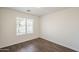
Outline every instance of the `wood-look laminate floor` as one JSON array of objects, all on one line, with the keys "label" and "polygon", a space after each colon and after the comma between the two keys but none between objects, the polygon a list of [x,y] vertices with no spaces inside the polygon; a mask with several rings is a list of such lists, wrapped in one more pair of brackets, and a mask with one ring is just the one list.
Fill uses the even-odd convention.
[{"label": "wood-look laminate floor", "polygon": [[44,39],[39,38],[37,39],[36,39],[28,41],[21,43],[10,46],[3,48],[1,49],[3,49],[2,52],[76,52],[73,50],[62,46],[48,41]]}]

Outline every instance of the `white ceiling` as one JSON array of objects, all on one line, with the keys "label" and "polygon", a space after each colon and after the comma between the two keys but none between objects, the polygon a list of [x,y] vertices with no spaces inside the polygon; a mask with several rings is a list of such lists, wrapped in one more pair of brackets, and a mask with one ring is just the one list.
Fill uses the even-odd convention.
[{"label": "white ceiling", "polygon": [[53,12],[59,11],[67,8],[65,7],[39,7],[41,8],[35,7],[9,7],[12,9],[19,11],[28,13],[27,10],[31,10],[31,12],[28,12],[33,15],[41,16],[51,13],[55,13]]}]

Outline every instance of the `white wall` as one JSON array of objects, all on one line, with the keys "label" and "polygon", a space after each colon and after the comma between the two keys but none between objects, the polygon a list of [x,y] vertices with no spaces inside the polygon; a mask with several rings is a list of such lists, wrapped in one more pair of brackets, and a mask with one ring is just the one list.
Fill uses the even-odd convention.
[{"label": "white wall", "polygon": [[[0,20],[0,39],[1,39],[1,19]],[[1,14],[0,14],[0,18],[1,18]],[[1,13],[1,10],[0,12]],[[1,40],[0,40],[0,41],[1,41]]]},{"label": "white wall", "polygon": [[27,34],[23,36],[16,36],[16,17],[19,17],[17,16],[22,17],[26,17],[27,15],[28,14],[24,13],[13,10],[6,8],[0,8],[0,48],[3,47],[15,44],[29,40],[34,39],[39,37],[39,17],[31,15],[30,16],[34,18],[34,33],[32,34]]},{"label": "white wall", "polygon": [[40,26],[41,24],[41,37],[48,40],[56,43],[62,45],[66,47],[68,47],[77,51],[79,51],[79,8],[71,8],[67,9],[53,13],[43,16],[41,19]]}]

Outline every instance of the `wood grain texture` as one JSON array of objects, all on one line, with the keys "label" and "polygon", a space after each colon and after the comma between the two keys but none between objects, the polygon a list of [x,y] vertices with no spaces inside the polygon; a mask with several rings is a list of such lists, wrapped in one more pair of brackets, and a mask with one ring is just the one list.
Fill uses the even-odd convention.
[{"label": "wood grain texture", "polygon": [[2,49],[4,50],[0,50],[2,52],[77,52],[73,50],[60,45],[54,43],[41,38],[36,38],[38,39],[35,39],[21,43],[10,46],[3,48]]}]

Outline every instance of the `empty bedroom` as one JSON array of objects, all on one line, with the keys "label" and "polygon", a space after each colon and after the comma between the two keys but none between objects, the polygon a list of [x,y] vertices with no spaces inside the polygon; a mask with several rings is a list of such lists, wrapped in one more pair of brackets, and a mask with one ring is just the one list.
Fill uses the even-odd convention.
[{"label": "empty bedroom", "polygon": [[69,7],[0,7],[0,52],[75,52],[79,51],[79,8],[77,7],[71,7],[73,8]]}]

